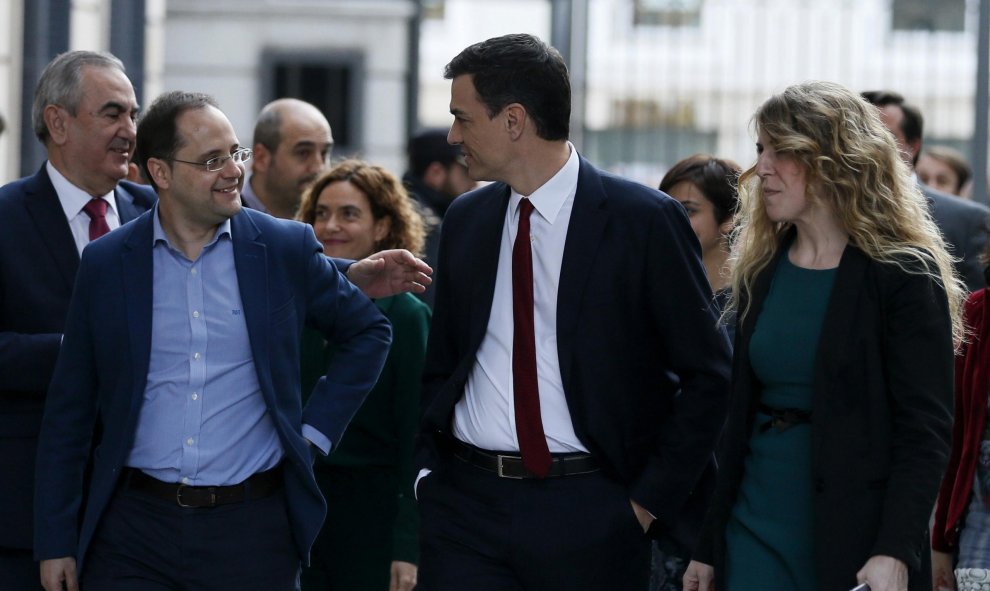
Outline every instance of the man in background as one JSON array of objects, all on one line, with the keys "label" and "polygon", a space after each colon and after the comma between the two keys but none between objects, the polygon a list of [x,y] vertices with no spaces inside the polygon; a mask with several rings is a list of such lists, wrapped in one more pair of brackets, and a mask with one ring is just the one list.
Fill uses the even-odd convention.
[{"label": "man in background", "polygon": [[282,98],[267,104],[260,113],[254,129],[252,170],[245,183],[242,198],[246,206],[285,219],[292,219],[297,211],[303,192],[328,165],[333,142],[331,128],[324,115],[312,104],[293,98]]},{"label": "man in background", "polygon": [[[940,229],[951,254],[958,259],[954,268],[971,292],[986,286],[984,275],[984,265],[980,259],[990,235],[990,209],[985,205],[962,199],[934,190],[920,183],[919,187],[929,201],[932,217]],[[898,145],[903,161],[914,171],[922,147],[923,129],[923,116],[918,108],[906,102],[903,96],[895,92],[880,90],[861,92],[862,97],[879,109],[880,118],[893,135]]]},{"label": "man in background", "polygon": [[[89,242],[134,219],[152,206],[156,199],[152,189],[123,182],[135,144],[138,107],[134,91],[119,59],[107,53],[75,51],[58,55],[44,70],[35,89],[31,123],[49,158],[36,174],[0,187],[0,410],[0,532],[0,587],[9,591],[38,590],[38,565],[32,557],[33,488],[37,442],[46,395],[60,347],[66,315],[82,252]],[[120,312],[107,310],[108,317]]]},{"label": "man in background", "polygon": [[[427,129],[410,138],[408,149],[408,169],[403,177],[403,181],[411,197],[417,201],[427,227],[427,232],[424,260],[435,268],[438,253],[441,224],[448,207],[456,197],[476,187],[477,183],[469,177],[460,147],[448,143],[446,129]],[[429,288],[420,297],[433,308],[433,290]]]}]

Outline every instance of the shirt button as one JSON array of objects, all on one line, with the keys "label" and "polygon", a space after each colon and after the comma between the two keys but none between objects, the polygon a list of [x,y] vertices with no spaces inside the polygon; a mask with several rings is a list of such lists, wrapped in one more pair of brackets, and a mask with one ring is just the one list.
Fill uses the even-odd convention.
[{"label": "shirt button", "polygon": [[191,396],[191,399],[194,400],[194,401],[198,399],[198,394],[197,392],[193,392]]},{"label": "shirt button", "polygon": [[194,441],[194,439],[192,438],[188,438],[186,441],[187,445],[193,445]]},{"label": "shirt button", "polygon": [[192,315],[194,318],[198,318],[200,315],[201,314],[197,311],[193,311]]},{"label": "shirt button", "polygon": [[196,268],[194,268],[191,270],[191,274],[193,275],[197,275],[198,272]]},{"label": "shirt button", "polygon": [[200,358],[200,353],[196,352],[195,354],[194,352],[193,358],[197,360]]}]

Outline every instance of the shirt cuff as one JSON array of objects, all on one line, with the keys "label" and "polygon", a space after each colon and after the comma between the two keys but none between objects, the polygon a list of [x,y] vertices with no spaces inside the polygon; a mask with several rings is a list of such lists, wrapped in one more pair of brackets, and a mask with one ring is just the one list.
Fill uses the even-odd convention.
[{"label": "shirt cuff", "polygon": [[307,424],[302,424],[302,434],[310,443],[318,448],[322,455],[327,456],[331,448],[331,442],[328,438],[315,428]]}]

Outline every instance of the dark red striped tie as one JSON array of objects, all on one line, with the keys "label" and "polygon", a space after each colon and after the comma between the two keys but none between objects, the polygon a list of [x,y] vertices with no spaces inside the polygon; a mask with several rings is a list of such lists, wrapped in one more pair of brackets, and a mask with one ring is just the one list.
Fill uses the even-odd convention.
[{"label": "dark red striped tie", "polygon": [[534,208],[528,198],[520,201],[518,229],[512,252],[512,282],[514,327],[513,344],[513,370],[514,404],[516,427],[522,460],[525,467],[537,477],[545,477],[551,467],[551,459],[542,423],[537,376],[536,354],[534,324],[534,309],[532,255],[530,235],[530,216]]},{"label": "dark red striped tie", "polygon": [[90,218],[89,231],[89,239],[92,241],[111,231],[106,221],[107,202],[99,198],[93,198],[85,205],[83,209]]}]

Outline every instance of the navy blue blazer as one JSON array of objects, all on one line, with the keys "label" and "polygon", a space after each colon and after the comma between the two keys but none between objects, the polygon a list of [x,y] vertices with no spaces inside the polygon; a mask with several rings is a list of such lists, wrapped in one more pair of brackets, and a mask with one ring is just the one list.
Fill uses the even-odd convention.
[{"label": "navy blue blazer", "polygon": [[[690,545],[703,517],[707,497],[697,486],[707,468],[710,472],[712,453],[725,416],[730,370],[729,342],[717,324],[710,290],[700,258],[700,246],[681,205],[663,193],[597,170],[582,158],[561,268],[557,305],[557,348],[565,396],[577,437],[600,460],[607,475],[628,487],[630,496],[659,518],[663,525],[681,530],[680,541]],[[420,467],[438,468],[439,440],[450,436],[452,411],[460,398],[488,324],[493,297],[501,236],[511,189],[505,183],[494,183],[455,199],[445,217],[440,246],[435,307],[424,374],[423,397],[424,415],[418,453]]]},{"label": "navy blue blazer", "polygon": [[[0,479],[0,547],[32,549],[32,505],[36,443],[47,389],[54,369],[79,260],[79,255],[67,220],[44,164],[36,175],[14,181],[0,188],[0,456],[3,460],[3,475]],[[114,192],[121,224],[132,220],[151,207],[157,198],[151,189],[123,181]]]},{"label": "navy blue blazer", "polygon": [[[303,422],[314,427],[334,442],[340,441],[344,429],[379,376],[390,344],[391,326],[374,304],[346,279],[326,257],[310,226],[245,209],[230,219],[236,274],[260,388],[284,450],[285,486],[289,519],[298,551],[304,562],[324,519],[326,507],[312,473],[312,454],[300,431]],[[69,312],[65,337],[49,392],[39,442],[35,516],[36,559],[76,556],[81,573],[87,548],[111,496],[132,445],[147,378],[152,338],[153,243],[153,212],[148,212],[123,230],[93,243],[84,253]],[[300,378],[300,337],[304,323],[317,329],[340,346],[328,368],[328,377],[318,382],[304,410],[301,405]],[[103,437],[95,446],[89,495],[83,495],[85,465],[97,416],[103,424]]]}]

